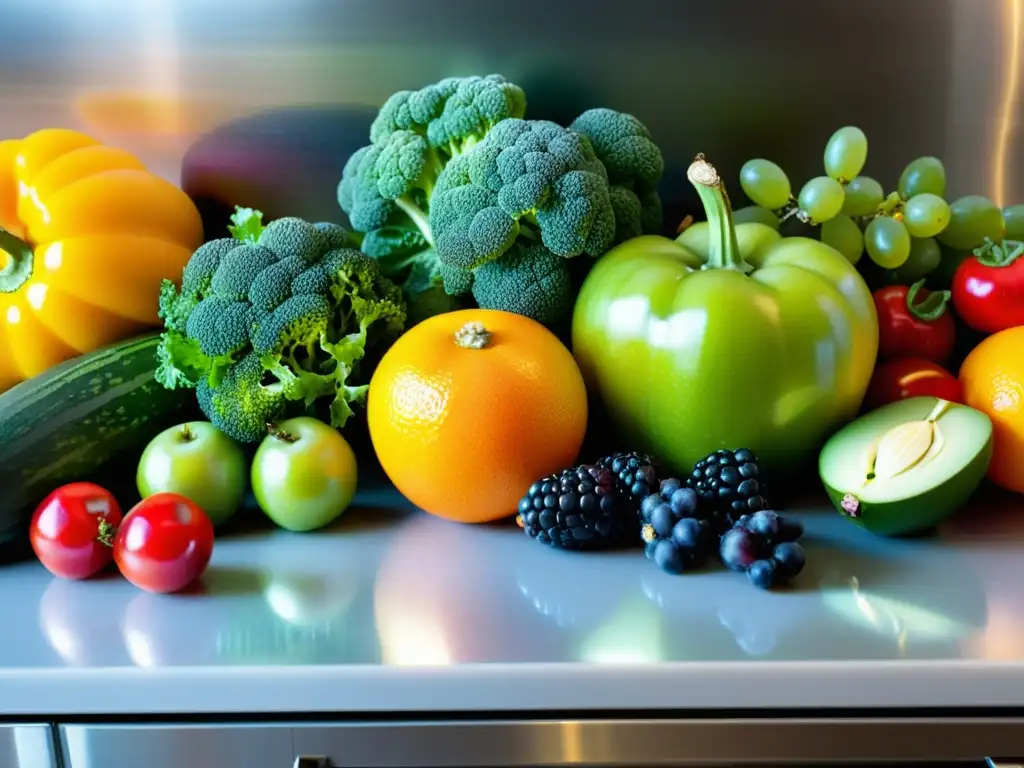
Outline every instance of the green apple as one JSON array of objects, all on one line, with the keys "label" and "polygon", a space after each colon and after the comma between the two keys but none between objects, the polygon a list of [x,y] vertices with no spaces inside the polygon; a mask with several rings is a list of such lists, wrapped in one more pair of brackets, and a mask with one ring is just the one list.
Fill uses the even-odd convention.
[{"label": "green apple", "polygon": [[272,428],[257,449],[252,465],[251,478],[253,492],[260,507],[278,526],[290,531],[305,532],[326,526],[346,510],[354,497],[357,485],[357,463],[353,450],[337,430],[314,418],[300,417],[284,421]]},{"label": "green apple", "polygon": [[232,440],[209,422],[195,421],[172,427],[158,434],[146,447],[140,459],[137,472],[137,486],[142,499],[161,492],[178,493],[193,501],[204,510],[214,525],[222,524],[232,516],[241,505],[246,488],[246,461],[242,449]]}]

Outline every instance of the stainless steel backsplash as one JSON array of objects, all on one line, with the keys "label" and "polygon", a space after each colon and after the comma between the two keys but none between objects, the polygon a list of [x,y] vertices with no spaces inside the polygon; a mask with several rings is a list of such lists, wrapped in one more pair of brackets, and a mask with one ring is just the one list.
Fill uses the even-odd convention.
[{"label": "stainless steel backsplash", "polygon": [[345,157],[363,142],[371,107],[399,88],[413,88],[447,75],[499,72],[527,88],[530,116],[570,119],[585,107],[603,105],[634,113],[647,123],[665,152],[668,168],[663,190],[673,216],[694,206],[682,172],[695,152],[704,152],[733,183],[742,162],[753,155],[772,158],[788,169],[796,186],[821,171],[822,146],[834,128],[854,122],[868,132],[870,147],[867,171],[892,188],[904,163],[921,154],[936,154],[947,162],[950,197],[976,191],[1005,204],[1024,201],[1024,143],[1021,132],[1024,43],[1024,0],[519,0],[515,3],[467,0],[0,0],[0,135],[11,136],[54,125],[78,128],[137,152],[158,172],[175,181],[184,180],[197,194],[249,198],[282,213],[338,219],[334,190]]}]

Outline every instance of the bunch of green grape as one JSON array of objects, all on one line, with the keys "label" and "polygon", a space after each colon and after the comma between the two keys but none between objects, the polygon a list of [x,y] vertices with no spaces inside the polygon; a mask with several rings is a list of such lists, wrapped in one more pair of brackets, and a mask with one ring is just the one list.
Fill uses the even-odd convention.
[{"label": "bunch of green grape", "polygon": [[870,260],[885,270],[898,270],[904,279],[917,280],[935,270],[943,259],[943,249],[965,253],[984,244],[986,240],[1024,239],[1024,204],[1002,209],[982,195],[966,195],[951,202],[946,201],[946,174],[943,162],[934,156],[919,157],[908,164],[901,173],[896,190],[887,195],[878,180],[862,174],[867,159],[868,143],[864,131],[851,125],[836,130],[827,143],[824,152],[824,175],[810,179],[794,198],[789,178],[780,166],[766,159],[750,159],[741,169],[740,184],[754,205],[737,213],[740,220],[754,220],[778,227],[780,223],[792,217],[820,229],[820,238],[856,265],[866,250]]}]

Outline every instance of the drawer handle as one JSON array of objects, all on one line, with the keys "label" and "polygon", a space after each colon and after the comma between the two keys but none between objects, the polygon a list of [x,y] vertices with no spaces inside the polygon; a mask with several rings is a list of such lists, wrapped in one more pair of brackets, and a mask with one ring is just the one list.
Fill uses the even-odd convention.
[{"label": "drawer handle", "polygon": [[292,768],[331,768],[330,762],[329,758],[321,756],[297,756]]}]

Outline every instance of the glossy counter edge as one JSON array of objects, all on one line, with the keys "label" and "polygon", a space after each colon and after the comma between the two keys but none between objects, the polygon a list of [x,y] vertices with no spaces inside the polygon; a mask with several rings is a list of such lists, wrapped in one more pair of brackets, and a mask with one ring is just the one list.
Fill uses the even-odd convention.
[{"label": "glossy counter edge", "polygon": [[910,708],[1024,708],[1024,663],[940,662],[747,662],[743,663],[686,663],[637,666],[558,664],[472,665],[444,668],[345,666],[323,667],[218,667],[15,669],[0,670],[0,716],[95,715],[148,715],[251,713],[522,712],[528,711],[597,712],[628,710],[759,710]]}]

